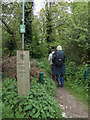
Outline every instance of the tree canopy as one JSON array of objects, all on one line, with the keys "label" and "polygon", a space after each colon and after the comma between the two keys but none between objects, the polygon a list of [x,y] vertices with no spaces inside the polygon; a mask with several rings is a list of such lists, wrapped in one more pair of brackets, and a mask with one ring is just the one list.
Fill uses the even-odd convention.
[{"label": "tree canopy", "polygon": [[[25,37],[25,49],[28,50],[26,49],[30,50],[30,56],[35,57],[41,56],[46,56],[52,47],[55,48],[56,48],[56,46],[60,44],[62,46],[63,50],[66,54],[67,58],[71,60],[77,61],[77,63],[81,63],[80,62],[85,60],[86,62],[88,59],[88,54],[89,50],[88,39],[88,3],[86,2],[74,2],[70,4],[69,3],[61,2],[51,2],[50,1],[49,6],[47,2],[44,9],[43,7],[40,11],[40,12],[39,16],[33,14],[34,3],[28,2],[26,2],[25,5],[25,30],[26,28]],[[2,6],[2,18],[0,18],[3,24],[2,28],[3,36],[2,35],[3,43],[3,53],[5,54],[10,53],[8,54],[12,53],[12,49],[13,50],[13,55],[17,49],[21,49],[21,35],[19,31],[22,17],[22,7],[21,3],[13,2],[9,2],[11,3],[3,3]]]}]

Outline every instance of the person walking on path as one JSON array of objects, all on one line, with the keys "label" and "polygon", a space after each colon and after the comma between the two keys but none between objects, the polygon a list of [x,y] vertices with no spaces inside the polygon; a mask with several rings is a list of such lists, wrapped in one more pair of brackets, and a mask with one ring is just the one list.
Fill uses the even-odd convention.
[{"label": "person walking on path", "polygon": [[51,76],[54,81],[53,69],[53,68],[52,56],[55,52],[54,49],[52,49],[50,55],[49,53],[48,61],[50,61],[51,72]]},{"label": "person walking on path", "polygon": [[[65,63],[64,65],[65,59],[65,55],[63,51],[62,52],[62,48],[59,44],[57,47],[57,51],[53,54],[52,59],[53,64],[54,62],[53,70],[53,74],[56,75],[56,76],[58,83],[57,87],[61,86],[62,87],[63,87],[64,81],[63,77],[65,74]],[[59,76],[60,74],[60,78]]]}]

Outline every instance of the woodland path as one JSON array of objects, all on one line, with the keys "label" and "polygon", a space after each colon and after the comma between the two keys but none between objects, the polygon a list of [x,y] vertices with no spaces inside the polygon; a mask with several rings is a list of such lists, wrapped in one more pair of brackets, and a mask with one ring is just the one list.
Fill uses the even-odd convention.
[{"label": "woodland path", "polygon": [[[88,118],[88,113],[87,108],[88,110],[88,105],[85,105],[85,104],[81,102],[76,100],[75,96],[73,96],[73,95],[69,93],[69,91],[64,88],[66,87],[56,87],[56,94],[55,99],[59,104],[59,105],[62,110],[62,116],[66,118]],[[55,83],[56,85],[56,82]]]}]

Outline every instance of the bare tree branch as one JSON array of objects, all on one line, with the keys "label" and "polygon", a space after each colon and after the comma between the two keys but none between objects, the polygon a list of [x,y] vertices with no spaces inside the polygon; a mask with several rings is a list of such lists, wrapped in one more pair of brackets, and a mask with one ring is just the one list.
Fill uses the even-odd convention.
[{"label": "bare tree branch", "polygon": [[9,34],[13,34],[12,35],[17,47],[18,50],[19,48],[19,46],[15,36],[14,33],[4,20],[3,20],[1,16],[0,15],[0,19],[5,26],[6,26],[7,30],[7,31]]}]

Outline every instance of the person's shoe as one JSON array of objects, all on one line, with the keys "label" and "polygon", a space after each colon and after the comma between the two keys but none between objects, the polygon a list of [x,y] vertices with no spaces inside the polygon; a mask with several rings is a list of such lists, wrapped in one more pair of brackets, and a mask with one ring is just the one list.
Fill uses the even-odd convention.
[{"label": "person's shoe", "polygon": [[60,86],[63,87],[63,85]]},{"label": "person's shoe", "polygon": [[60,87],[61,85],[62,84],[58,83],[57,87]]}]

